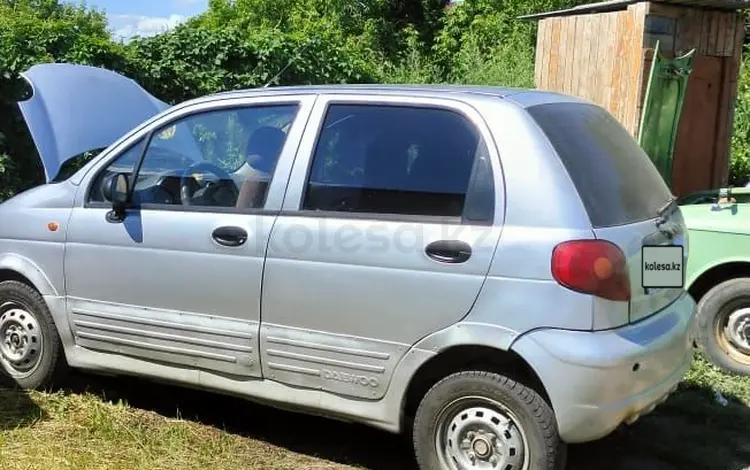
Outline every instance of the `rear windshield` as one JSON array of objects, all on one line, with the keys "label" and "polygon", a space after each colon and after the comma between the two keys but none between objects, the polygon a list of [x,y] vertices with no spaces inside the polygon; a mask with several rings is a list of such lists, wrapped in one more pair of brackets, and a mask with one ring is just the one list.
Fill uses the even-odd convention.
[{"label": "rear windshield", "polygon": [[594,228],[609,227],[638,222],[656,217],[659,211],[673,196],[656,168],[634,138],[603,108],[589,104],[571,103],[550,103],[531,107],[527,110],[548,137],[567,170],[582,199]]}]

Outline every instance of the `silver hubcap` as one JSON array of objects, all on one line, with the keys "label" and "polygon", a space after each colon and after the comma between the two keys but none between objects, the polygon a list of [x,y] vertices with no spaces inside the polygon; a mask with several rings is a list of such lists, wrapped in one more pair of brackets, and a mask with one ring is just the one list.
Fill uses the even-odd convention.
[{"label": "silver hubcap", "polygon": [[526,438],[522,428],[517,424],[518,421],[509,410],[496,401],[481,397],[471,397],[456,401],[444,408],[438,419],[436,443],[442,466],[447,469],[486,469],[519,470],[526,469]]},{"label": "silver hubcap", "polygon": [[725,333],[734,346],[743,353],[750,354],[750,308],[743,308],[737,310],[730,314],[725,329]]},{"label": "silver hubcap", "polygon": [[30,373],[37,367],[42,351],[42,333],[38,322],[34,316],[21,306],[14,303],[6,303],[0,306],[0,359],[12,375],[25,375]]}]

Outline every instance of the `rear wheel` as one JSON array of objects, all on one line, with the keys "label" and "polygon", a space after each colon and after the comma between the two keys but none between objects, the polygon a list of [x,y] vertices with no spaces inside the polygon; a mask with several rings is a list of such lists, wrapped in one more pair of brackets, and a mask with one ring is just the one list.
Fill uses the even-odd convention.
[{"label": "rear wheel", "polygon": [[514,470],[555,470],[565,467],[565,447],[558,436],[555,418],[552,409],[535,391],[507,377],[488,372],[472,371],[453,374],[440,381],[425,395],[418,409],[414,423],[413,435],[415,450],[420,470],[452,470],[485,469]]},{"label": "rear wheel", "polygon": [[750,278],[738,278],[721,283],[713,288],[701,298],[698,304],[698,337],[701,348],[710,361],[724,370],[735,374],[750,375]]},{"label": "rear wheel", "polygon": [[62,375],[66,368],[59,337],[44,299],[36,290],[23,283],[15,281],[0,282],[0,368],[10,379],[14,385],[24,389],[46,389],[51,387]]}]

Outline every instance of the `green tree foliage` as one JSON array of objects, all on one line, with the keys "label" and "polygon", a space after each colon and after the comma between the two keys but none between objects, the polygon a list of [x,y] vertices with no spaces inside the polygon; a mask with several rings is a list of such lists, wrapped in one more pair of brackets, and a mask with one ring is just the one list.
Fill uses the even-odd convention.
[{"label": "green tree foliage", "polygon": [[[169,32],[123,44],[112,39],[103,13],[84,5],[75,5],[58,0],[0,0],[0,199],[38,183],[41,177],[38,161],[16,103],[28,91],[18,74],[34,64],[44,62],[68,62],[106,67],[132,77],[160,99],[173,103],[214,92],[271,85],[342,83],[459,83],[533,87],[536,22],[518,20],[519,15],[568,7],[593,0],[468,0],[447,9],[445,0],[209,0],[209,10]],[[732,182],[742,185],[750,174],[750,73],[745,65],[742,75],[733,143]]]},{"label": "green tree foliage", "polygon": [[115,68],[121,68],[125,63],[125,47],[111,41],[105,16],[97,10],[53,0],[0,0],[0,200],[40,182],[42,175],[37,156],[17,107],[17,103],[28,91],[19,74],[34,64],[44,62],[70,62]]},{"label": "green tree foliage", "polygon": [[[440,24],[444,8],[442,0],[331,0],[324,2],[313,0],[211,0],[207,12],[168,33],[135,41],[130,46],[134,62],[133,75],[146,87],[167,101],[180,101],[190,97],[224,90],[269,85],[381,82],[400,72],[400,64],[408,54],[418,54],[418,60],[426,60],[426,44],[431,44]],[[436,79],[434,73],[424,76],[424,81]]]},{"label": "green tree foliage", "polygon": [[740,186],[747,184],[750,177],[750,55],[746,52],[743,60],[739,82],[738,97],[735,108],[734,130],[732,139],[729,181],[731,185]]},{"label": "green tree foliage", "polygon": [[289,33],[318,33],[323,29],[336,33],[348,42],[357,43],[361,48],[382,52],[388,55],[397,54],[403,45],[409,28],[415,28],[423,41],[431,42],[434,32],[438,30],[446,1],[440,0],[330,0],[323,2],[315,0],[210,0],[208,12],[194,20],[193,24],[202,24],[218,30],[228,25],[234,25],[245,31],[260,28],[273,28]]},{"label": "green tree foliage", "polygon": [[274,28],[261,27],[244,30],[239,26],[230,24],[219,30],[200,25],[183,25],[168,33],[134,42],[131,46],[133,71],[130,75],[137,79],[142,85],[166,101],[177,102],[193,97],[226,90],[285,84],[311,84],[373,81],[377,79],[372,53],[361,50],[333,31],[322,28],[309,31],[305,34],[287,33]]},{"label": "green tree foliage", "polygon": [[536,41],[536,22],[518,20],[519,15],[562,9],[588,2],[579,0],[472,0],[448,10],[433,47],[434,59],[448,81],[462,83],[530,87],[534,87],[534,56]]}]

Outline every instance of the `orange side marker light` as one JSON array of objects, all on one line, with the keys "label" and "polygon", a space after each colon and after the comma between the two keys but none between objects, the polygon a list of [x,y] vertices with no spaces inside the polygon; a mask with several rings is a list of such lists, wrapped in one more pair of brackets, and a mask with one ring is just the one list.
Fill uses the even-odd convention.
[{"label": "orange side marker light", "polygon": [[49,222],[47,225],[48,230],[52,232],[56,232],[59,228],[59,224],[56,222]]}]

